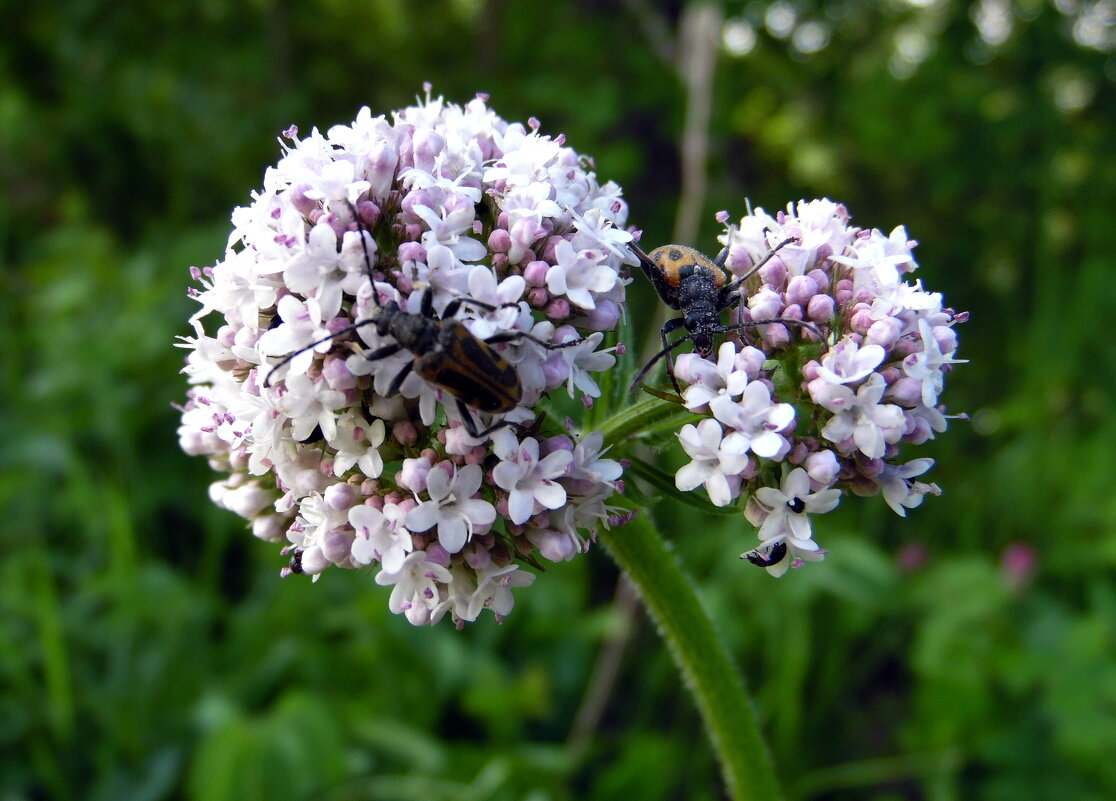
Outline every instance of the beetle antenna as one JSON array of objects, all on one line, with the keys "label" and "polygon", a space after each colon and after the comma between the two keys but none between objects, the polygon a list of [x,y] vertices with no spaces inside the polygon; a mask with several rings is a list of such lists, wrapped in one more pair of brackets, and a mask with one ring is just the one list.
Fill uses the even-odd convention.
[{"label": "beetle antenna", "polygon": [[735,291],[742,283],[753,275],[778,253],[781,249],[790,244],[801,241],[799,237],[792,236],[785,239],[768,252],[765,256],[746,273],[727,286],[721,291],[728,292]]},{"label": "beetle antenna", "polygon": [[374,306],[381,307],[375,282],[370,255],[365,237],[367,230],[362,223],[358,215],[358,212],[354,204],[350,201],[346,200],[346,202],[357,228],[365,263],[366,273],[370,281],[370,287]]},{"label": "beetle antenna", "polygon": [[790,318],[770,318],[772,319],[743,321],[732,325],[719,328],[715,333],[729,333],[746,329],[744,328],[773,324],[795,325],[808,330],[815,335],[820,343],[826,343],[826,337],[821,328],[811,322]]},{"label": "beetle antenna", "polygon": [[290,354],[272,366],[264,380],[263,387],[270,388],[272,379],[276,372],[299,355],[346,334],[368,325],[377,322],[373,317],[349,326],[309,344]]}]

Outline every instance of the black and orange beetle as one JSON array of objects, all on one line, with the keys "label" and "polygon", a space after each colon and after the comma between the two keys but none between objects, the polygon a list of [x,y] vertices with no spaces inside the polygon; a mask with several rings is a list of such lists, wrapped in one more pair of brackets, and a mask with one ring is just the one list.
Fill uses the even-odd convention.
[{"label": "black and orange beetle", "polygon": [[[633,390],[650,369],[663,357],[667,358],[667,371],[675,390],[681,392],[674,377],[671,353],[685,342],[692,340],[695,352],[705,358],[712,353],[715,335],[741,330],[747,326],[774,323],[786,323],[814,327],[801,321],[782,318],[729,325],[722,324],[720,314],[736,307],[743,300],[739,289],[744,281],[756,272],[783,247],[798,240],[792,236],[780,243],[744,275],[730,282],[724,266],[728,253],[728,246],[713,260],[694,248],[675,244],[662,246],[647,254],[633,240],[629,245],[645,275],[651,282],[661,300],[671,308],[683,312],[681,317],[668,320],[662,327],[660,333],[663,349],[642,368],[632,383]],[[684,327],[688,333],[670,344],[667,338],[668,334]]]},{"label": "black and orange beetle", "polygon": [[380,305],[366,243],[362,237],[366,269],[373,288],[373,297],[376,307],[372,316],[348,326],[289,355],[273,366],[264,382],[264,387],[268,387],[276,370],[301,353],[369,325],[375,326],[378,336],[391,336],[396,342],[365,352],[364,357],[371,361],[386,358],[405,350],[414,355],[392,380],[386,393],[388,397],[398,394],[406,377],[414,372],[429,383],[442,389],[453,397],[464,427],[472,438],[480,439],[503,427],[514,425],[509,421],[500,421],[480,430],[469,408],[488,414],[501,414],[513,410],[522,398],[522,387],[515,369],[492,345],[527,339],[549,350],[576,346],[584,340],[578,339],[556,344],[547,342],[522,331],[503,331],[482,339],[472,334],[462,322],[454,318],[462,305],[469,304],[493,312],[499,307],[468,297],[456,297],[446,305],[441,318],[435,316],[431,291],[424,290],[419,313],[405,311],[393,300]]}]

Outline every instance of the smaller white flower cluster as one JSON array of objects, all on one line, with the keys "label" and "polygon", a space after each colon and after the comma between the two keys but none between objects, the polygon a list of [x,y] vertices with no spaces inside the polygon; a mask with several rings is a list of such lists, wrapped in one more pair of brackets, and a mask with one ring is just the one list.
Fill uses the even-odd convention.
[{"label": "smaller white flower cluster", "polygon": [[[813,539],[809,515],[833,510],[843,488],[861,495],[881,494],[897,515],[920,504],[924,494],[939,494],[938,486],[913,480],[933,466],[927,457],[899,464],[900,443],[920,444],[946,429],[947,419],[938,401],[958,343],[953,326],[967,317],[943,307],[941,296],[904,279],[917,268],[904,227],[888,235],[851,226],[845,207],[824,199],[799,202],[772,217],[759,208],[728,230],[722,241],[730,248],[725,265],[734,275],[744,275],[779,243],[793,236],[742,288],[745,298],[732,323],[748,324],[720,346],[715,363],[690,353],[678,357],[675,372],[687,408],[710,416],[679,431],[680,442],[692,461],[676,472],[677,488],[686,491],[704,485],[714,505],[725,506],[747,493],[746,518],[758,527],[759,547],[742,555],[776,575],[804,562],[821,560],[825,553]],[[762,322],[775,319],[802,320],[806,325]]]},{"label": "smaller white flower cluster", "polygon": [[[376,582],[393,587],[390,608],[416,624],[436,623],[448,610],[458,622],[474,620],[484,607],[502,616],[512,608],[510,589],[533,581],[519,565],[572,558],[608,517],[605,502],[619,486],[620,464],[601,457],[601,435],[576,436],[541,420],[539,402],[551,391],[582,393],[585,404],[601,393],[592,374],[613,366],[615,357],[600,345],[623,312],[626,206],[615,183],[599,184],[586,159],[537,127],[504,122],[478,97],[463,107],[430,98],[385,118],[363,108],[353,123],[299,139],[294,128],[285,134],[290,143],[249,207],[236,209],[225,259],[193,275],[201,285],[186,369],[192,385],[179,432],[181,446],[227,475],[210,488],[214,502],[250,520],[258,538],[286,542],[292,571],[317,576],[328,567],[377,567]],[[488,340],[513,408],[484,420],[459,377],[483,382],[487,376],[468,373],[476,340]],[[412,330],[448,330],[447,359],[430,369],[396,339],[397,329],[353,324],[374,318],[395,303]],[[217,332],[207,336],[203,320],[219,317]],[[472,438],[465,422],[492,435]],[[425,302],[435,315],[423,318]]]}]

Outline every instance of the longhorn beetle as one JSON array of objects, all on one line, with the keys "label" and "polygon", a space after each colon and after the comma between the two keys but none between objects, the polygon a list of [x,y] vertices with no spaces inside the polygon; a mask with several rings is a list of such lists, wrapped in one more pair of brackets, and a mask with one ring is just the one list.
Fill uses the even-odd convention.
[{"label": "longhorn beetle", "polygon": [[[483,339],[476,336],[459,320],[453,319],[463,304],[470,304],[490,312],[502,307],[464,296],[453,298],[446,306],[440,319],[434,313],[431,289],[423,292],[420,313],[406,312],[393,300],[380,304],[363,229],[358,222],[365,262],[376,307],[371,317],[348,326],[289,355],[273,366],[264,382],[267,388],[275,371],[303,352],[369,325],[374,326],[378,335],[391,337],[397,341],[363,353],[366,359],[374,361],[389,357],[405,350],[414,355],[391,380],[386,397],[397,395],[404,381],[412,372],[453,396],[462,423],[471,437],[480,439],[503,427],[514,425],[511,421],[500,421],[479,430],[469,407],[487,414],[501,414],[515,409],[522,397],[522,389],[516,369],[492,345],[527,339],[551,351],[581,344],[581,338],[561,343],[549,343],[523,331],[502,331]],[[357,211],[350,205],[355,220]]]},{"label": "longhorn beetle", "polygon": [[[725,325],[720,320],[721,313],[739,306],[743,296],[738,290],[745,280],[757,271],[781,249],[792,242],[799,241],[797,237],[789,237],[780,243],[744,275],[730,282],[724,266],[729,250],[727,245],[713,261],[694,248],[675,244],[660,247],[647,254],[633,241],[627,244],[639,261],[639,265],[663,302],[682,313],[681,317],[668,320],[661,328],[660,335],[663,347],[638,373],[631,386],[633,390],[652,367],[664,356],[667,360],[667,371],[676,392],[682,393],[674,376],[672,352],[688,340],[693,342],[695,352],[706,358],[713,350],[714,335],[741,330],[750,326],[778,323],[799,325],[812,330],[822,338],[817,328],[811,324],[800,320],[782,318]],[[684,327],[688,333],[670,344],[667,338],[668,334]]]}]

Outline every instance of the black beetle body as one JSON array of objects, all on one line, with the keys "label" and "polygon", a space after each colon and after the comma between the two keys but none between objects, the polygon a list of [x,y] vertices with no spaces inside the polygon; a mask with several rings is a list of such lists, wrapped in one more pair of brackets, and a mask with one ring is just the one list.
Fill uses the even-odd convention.
[{"label": "black beetle body", "polygon": [[414,372],[429,383],[440,388],[453,397],[463,424],[471,437],[480,439],[505,426],[514,425],[509,421],[500,421],[480,430],[470,411],[470,407],[488,414],[502,414],[513,410],[522,398],[522,389],[516,369],[492,345],[526,339],[550,350],[579,345],[582,339],[556,344],[544,341],[522,331],[504,331],[482,339],[476,336],[460,321],[454,318],[464,303],[494,312],[498,307],[469,297],[456,297],[447,304],[441,318],[434,315],[431,290],[423,292],[420,313],[404,311],[394,300],[381,304],[375,290],[375,282],[366,243],[362,235],[366,267],[376,308],[371,317],[355,323],[292,353],[273,366],[263,384],[267,388],[275,371],[299,354],[369,325],[374,326],[378,335],[393,338],[394,342],[364,353],[365,358],[373,361],[389,357],[405,350],[414,355],[391,381],[386,396],[397,395],[406,377]]},{"label": "black beetle body", "polygon": [[774,544],[770,549],[768,553],[763,553],[757,549],[743,554],[741,558],[746,558],[750,563],[765,568],[773,566],[781,562],[787,555],[788,548],[785,542],[781,541]]},{"label": "black beetle body", "polygon": [[[729,325],[721,323],[721,313],[734,308],[742,301],[740,286],[783,247],[797,239],[789,238],[778,245],[744,275],[730,282],[724,268],[728,247],[712,260],[694,248],[675,244],[660,247],[647,254],[633,241],[628,245],[639,261],[640,267],[666,305],[682,313],[681,317],[668,320],[661,328],[660,335],[663,347],[640,371],[632,383],[633,390],[659,358],[667,358],[668,374],[676,392],[680,392],[673,370],[672,352],[687,341],[693,343],[694,351],[704,358],[713,352],[715,335],[737,331],[749,326],[776,323],[794,324],[812,328],[811,324],[798,320],[780,318]],[[688,333],[672,343],[668,342],[667,335],[683,327]]]}]

